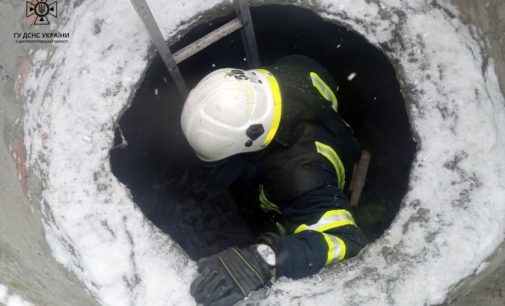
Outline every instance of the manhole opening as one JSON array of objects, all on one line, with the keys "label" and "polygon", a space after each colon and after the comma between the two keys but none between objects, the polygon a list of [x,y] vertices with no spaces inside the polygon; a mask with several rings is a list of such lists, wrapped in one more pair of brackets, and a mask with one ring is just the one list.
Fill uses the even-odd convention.
[{"label": "manhole opening", "polygon": [[[326,21],[310,10],[292,6],[268,5],[251,9],[261,57],[264,65],[269,65],[279,58],[291,54],[301,54],[314,58],[331,72],[339,85],[338,96],[343,116],[352,126],[359,141],[373,155],[360,205],[354,210],[357,221],[370,239],[377,239],[388,228],[400,208],[400,203],[408,188],[409,175],[416,148],[411,131],[400,87],[393,67],[384,53],[369,43],[363,36],[340,25]],[[181,245],[191,258],[201,258],[233,245],[245,245],[253,242],[263,219],[259,212],[243,209],[233,192],[210,196],[199,188],[203,176],[199,175],[201,164],[184,139],[179,122],[183,101],[179,98],[164,66],[158,56],[153,60],[131,106],[121,118],[116,133],[116,144],[121,143],[121,132],[129,145],[115,148],[111,152],[112,172],[131,190],[135,202],[149,219]],[[231,67],[247,69],[240,33],[236,32],[186,61],[179,67],[190,87],[210,72],[218,68]],[[175,48],[192,42],[233,17],[218,17],[195,27],[178,42]]]}]

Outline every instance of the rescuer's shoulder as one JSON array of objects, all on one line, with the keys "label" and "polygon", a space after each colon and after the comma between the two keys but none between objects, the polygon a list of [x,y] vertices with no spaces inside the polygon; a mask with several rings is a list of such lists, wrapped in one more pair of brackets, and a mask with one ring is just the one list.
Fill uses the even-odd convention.
[{"label": "rescuer's shoulder", "polygon": [[274,64],[269,67],[273,74],[280,73],[286,73],[292,76],[298,75],[303,77],[301,78],[307,83],[312,83],[312,79],[311,75],[315,74],[329,86],[332,90],[336,90],[338,86],[336,82],[328,70],[324,65],[309,57],[302,55],[288,55],[290,56],[283,57],[277,60]]}]

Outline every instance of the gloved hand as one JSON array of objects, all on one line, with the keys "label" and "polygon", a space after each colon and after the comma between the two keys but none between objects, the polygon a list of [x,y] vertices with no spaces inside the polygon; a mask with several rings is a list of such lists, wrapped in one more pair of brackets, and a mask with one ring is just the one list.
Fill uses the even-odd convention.
[{"label": "gloved hand", "polygon": [[268,264],[259,253],[257,249],[257,244],[249,247],[241,249],[233,247],[219,253],[206,258],[201,259],[198,263],[198,272],[201,274],[193,282],[191,286],[191,293],[197,302],[204,305],[221,306],[230,306],[248,296],[250,292],[269,284],[274,272],[274,266]]}]

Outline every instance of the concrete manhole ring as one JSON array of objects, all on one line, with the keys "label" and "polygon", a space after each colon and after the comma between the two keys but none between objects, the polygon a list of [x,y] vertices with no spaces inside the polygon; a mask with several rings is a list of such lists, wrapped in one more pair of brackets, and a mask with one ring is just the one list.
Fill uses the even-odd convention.
[{"label": "concrete manhole ring", "polygon": [[[448,294],[460,281],[476,272],[503,240],[505,212],[503,176],[505,172],[505,136],[498,123],[505,121],[504,101],[492,66],[485,59],[478,40],[460,21],[454,7],[422,1],[322,1],[292,4],[306,6],[327,18],[351,27],[382,48],[395,63],[414,129],[420,146],[412,172],[409,191],[394,223],[381,239],[369,246],[359,257],[312,278],[299,281],[282,280],[274,286],[267,297],[260,295],[251,297],[266,305],[428,305],[442,303]],[[107,305],[183,305],[193,303],[188,289],[196,267],[170,239],[155,229],[136,208],[128,191],[111,173],[108,154],[113,144],[114,124],[126,108],[147,66],[150,44],[147,33],[128,2],[87,1],[74,9],[63,29],[71,32],[74,39],[50,52],[40,50],[34,53],[32,73],[25,84],[26,110],[24,121],[27,158],[42,180],[43,190],[41,197],[47,239],[56,258],[79,277],[100,303]],[[152,0],[150,4],[166,37],[174,37],[217,10],[230,10],[229,2],[218,1],[175,1],[168,7],[161,1]]]}]

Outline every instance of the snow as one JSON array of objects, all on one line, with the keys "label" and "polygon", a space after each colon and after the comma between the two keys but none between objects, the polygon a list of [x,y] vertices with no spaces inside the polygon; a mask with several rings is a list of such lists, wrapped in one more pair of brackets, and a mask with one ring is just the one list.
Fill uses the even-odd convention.
[{"label": "snow", "polygon": [[[442,303],[450,289],[466,277],[473,274],[505,238],[505,134],[499,123],[505,122],[504,98],[499,89],[492,60],[486,67],[479,44],[464,25],[423,0],[383,0],[379,4],[371,0],[319,0],[315,8],[323,17],[344,23],[368,37],[371,42],[388,46],[388,55],[399,64],[399,73],[420,148],[412,172],[409,191],[403,202],[403,208],[383,238],[371,245],[358,257],[326,270],[319,275],[298,281],[280,279],[269,292],[259,292],[247,300],[272,305],[426,305]],[[43,180],[42,206],[47,240],[56,259],[75,273],[102,305],[195,305],[187,289],[196,272],[195,265],[171,239],[157,230],[136,207],[129,191],[111,174],[108,153],[113,144],[113,125],[128,104],[135,87],[141,79],[147,64],[149,40],[146,30],[128,2],[89,0],[73,9],[71,17],[60,31],[73,33],[70,43],[57,45],[53,54],[40,49],[34,52],[34,72],[25,84],[26,114],[24,121],[26,146],[31,167]],[[201,18],[201,13],[219,4],[220,0],[199,1],[175,0],[166,5],[166,1],[148,0],[165,37],[171,37]],[[96,19],[106,20],[99,34],[92,33]],[[310,6],[298,0],[297,5]],[[79,51],[83,53],[77,58],[73,56]]]},{"label": "snow", "polygon": [[354,72],[350,74],[349,74],[347,78],[348,81],[350,81],[354,80],[357,75],[358,74]]},{"label": "snow", "polygon": [[8,293],[8,288],[5,286],[1,284],[0,285],[0,301],[1,303],[5,303],[6,298]]},{"label": "snow", "polygon": [[15,294],[9,294],[9,288],[6,286],[0,283],[0,304],[2,304],[6,306],[34,306],[33,304],[25,300],[20,296]]}]

